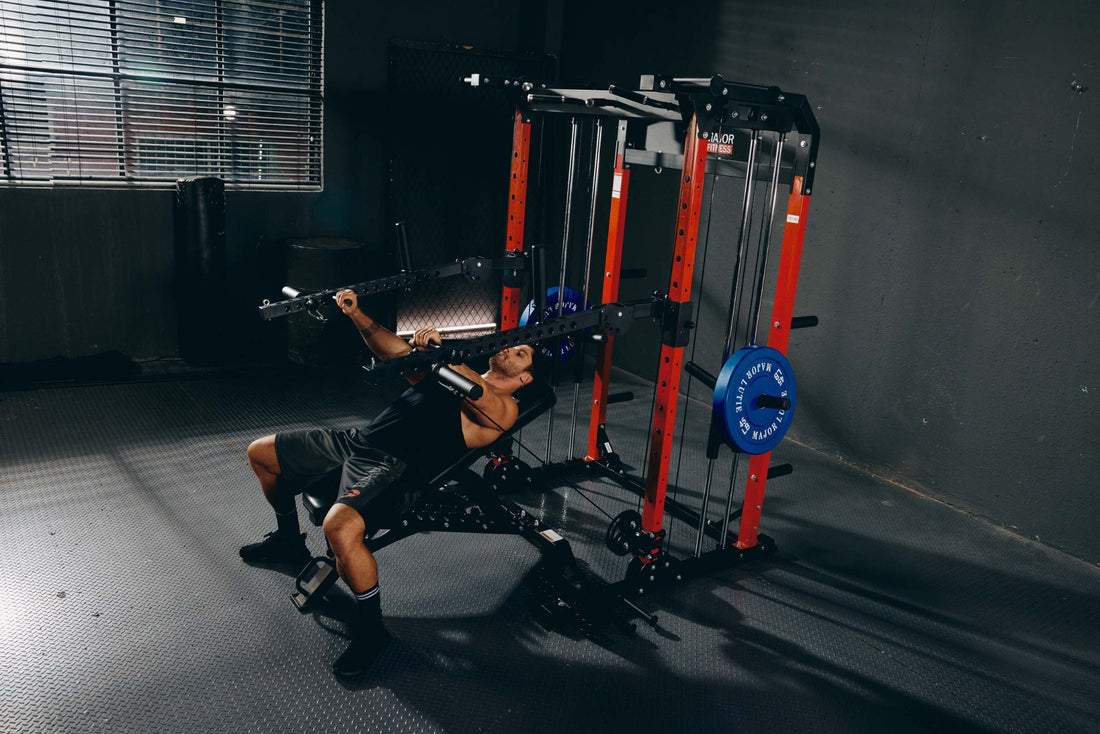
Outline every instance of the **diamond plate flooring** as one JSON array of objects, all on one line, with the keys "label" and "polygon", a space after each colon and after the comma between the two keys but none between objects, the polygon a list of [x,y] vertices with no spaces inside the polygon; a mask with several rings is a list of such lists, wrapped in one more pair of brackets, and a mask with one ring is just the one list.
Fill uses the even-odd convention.
[{"label": "diamond plate flooring", "polygon": [[[428,532],[381,550],[383,609],[397,638],[364,682],[345,686],[328,669],[346,643],[344,621],[351,602],[341,585],[319,611],[300,615],[289,601],[292,579],[283,572],[244,565],[236,550],[274,527],[243,455],[253,437],[295,427],[352,425],[370,418],[397,388],[372,388],[338,376],[237,373],[186,379],[0,393],[0,559],[5,581],[0,597],[0,732],[598,732],[652,729],[681,732],[879,732],[883,731],[1100,732],[1100,570],[860,472],[788,439],[773,453],[773,463],[791,462],[796,473],[769,481],[762,530],[777,541],[776,555],[643,597],[660,624],[595,640],[541,629],[521,597],[539,554],[519,537]],[[569,538],[579,559],[609,582],[621,578],[626,562],[603,548],[606,516],[638,505],[637,496],[585,474],[549,492],[526,492],[514,498]],[[689,438],[671,471],[670,497],[698,508],[704,479],[705,405],[683,403],[679,415]],[[610,406],[608,425],[615,448],[641,472],[649,417],[648,387],[636,384],[636,401]],[[561,386],[552,439],[554,459],[567,457],[573,386]],[[671,519],[666,522],[673,554],[685,556],[695,545],[695,530]],[[731,469],[728,452],[716,466],[712,515],[724,504]],[[548,423],[540,419],[520,439],[537,454],[545,453]],[[324,538],[311,527],[309,543],[319,553]],[[587,433],[582,417],[575,436],[578,453]]]}]

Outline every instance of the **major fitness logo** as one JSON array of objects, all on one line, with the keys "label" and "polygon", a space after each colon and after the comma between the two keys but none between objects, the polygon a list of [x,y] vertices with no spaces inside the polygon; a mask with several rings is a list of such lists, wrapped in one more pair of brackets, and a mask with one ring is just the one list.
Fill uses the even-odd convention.
[{"label": "major fitness logo", "polygon": [[[756,420],[751,424],[746,415],[746,406],[758,412],[760,408],[754,403],[762,392],[788,398],[788,392],[784,387],[786,380],[782,367],[770,361],[760,361],[749,366],[744,372],[735,392],[735,412],[738,417],[738,428],[743,436],[754,442],[767,441],[781,429],[786,415],[786,410],[778,409],[770,421],[765,418],[761,423],[761,412],[755,415]],[[759,381],[758,378],[771,376],[771,380]],[[749,399],[746,400],[746,390],[749,390]]]},{"label": "major fitness logo", "polygon": [[707,153],[715,153],[719,155],[733,155],[734,133],[709,133],[705,132],[703,136],[708,142]]}]

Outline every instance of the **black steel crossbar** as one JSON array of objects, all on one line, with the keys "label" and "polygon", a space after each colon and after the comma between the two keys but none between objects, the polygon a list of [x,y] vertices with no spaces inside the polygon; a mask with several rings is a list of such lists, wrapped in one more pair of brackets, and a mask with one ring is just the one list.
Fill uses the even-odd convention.
[{"label": "black steel crossbar", "polygon": [[494,270],[509,271],[513,277],[528,269],[526,256],[520,252],[510,252],[498,258],[470,257],[446,265],[405,272],[361,283],[320,291],[274,303],[265,301],[258,309],[264,321],[305,311],[312,311],[330,302],[340,290],[352,290],[359,296],[374,295],[394,290],[407,289],[432,281],[461,275],[471,281],[477,281],[487,277]]},{"label": "black steel crossbar", "polygon": [[364,366],[370,382],[377,383],[400,376],[406,376],[429,370],[436,363],[458,364],[473,358],[490,356],[508,347],[534,343],[589,330],[598,333],[616,335],[624,333],[635,320],[646,318],[659,318],[665,313],[667,300],[664,296],[654,296],[647,299],[623,303],[604,304],[591,309],[480,337],[445,342],[440,349],[413,352],[408,355],[381,362],[373,362]]}]

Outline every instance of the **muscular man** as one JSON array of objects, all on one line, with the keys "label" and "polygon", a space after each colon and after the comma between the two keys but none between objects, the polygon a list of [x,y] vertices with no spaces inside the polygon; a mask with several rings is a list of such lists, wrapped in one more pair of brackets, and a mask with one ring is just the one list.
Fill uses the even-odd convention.
[{"label": "muscular man", "polygon": [[[487,445],[515,423],[519,409],[511,394],[532,381],[532,347],[520,344],[491,356],[489,370],[481,375],[461,364],[452,368],[481,386],[485,393],[475,403],[455,396],[423,373],[407,377],[412,386],[364,428],[343,430],[312,429],[265,436],[248,446],[247,457],[268,502],[276,512],[278,529],[262,541],[241,547],[240,554],[248,562],[305,563],[310,556],[299,528],[294,496],[316,481],[339,479],[339,497],[323,521],[323,530],[335,557],[337,571],[357,598],[358,618],[349,647],[332,665],[339,677],[355,677],[364,672],[390,639],[380,612],[377,562],[364,543],[365,532],[377,530],[415,502],[418,488],[471,449]],[[356,293],[346,289],[334,296],[342,311],[349,316],[372,352],[383,361],[440,343],[439,332],[430,327],[416,331],[411,345],[359,310]]]}]

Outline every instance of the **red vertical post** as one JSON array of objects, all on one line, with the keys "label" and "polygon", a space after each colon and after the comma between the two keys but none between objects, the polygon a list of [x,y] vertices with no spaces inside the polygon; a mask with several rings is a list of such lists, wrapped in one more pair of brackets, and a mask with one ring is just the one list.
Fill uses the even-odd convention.
[{"label": "red vertical post", "polygon": [[[526,205],[531,123],[525,120],[521,110],[517,109],[514,120],[513,151],[509,196],[507,236],[506,250],[511,251],[522,251]],[[502,296],[500,330],[518,327],[520,288],[504,286]]]},{"label": "red vertical post", "polygon": [[[648,532],[655,532],[661,529],[677,407],[684,346],[662,343],[649,451],[645,498],[643,509],[643,528]],[[668,297],[670,302],[683,303],[690,300],[707,152],[707,142],[700,140],[697,120],[693,118],[685,139],[683,167],[676,225],[675,245]]]},{"label": "red vertical post", "polygon": [[[626,121],[621,121],[619,125],[618,140],[613,178],[601,304],[612,303],[618,301],[622,252],[629,186],[630,170],[625,167],[625,145]],[[597,352],[597,363],[594,379],[588,445],[586,460],[594,460],[604,458],[598,439],[598,430],[605,422],[614,337],[608,334],[605,342],[598,345]]]},{"label": "red vertical post", "polygon": [[[795,177],[788,202],[780,263],[777,278],[776,291],[769,332],[768,345],[786,355],[789,344],[791,323],[804,241],[810,195],[802,195],[803,177]],[[763,499],[770,459],[769,453],[751,456],[738,537],[737,547],[742,549],[754,547],[757,543]]]}]

